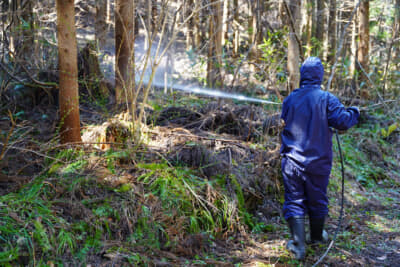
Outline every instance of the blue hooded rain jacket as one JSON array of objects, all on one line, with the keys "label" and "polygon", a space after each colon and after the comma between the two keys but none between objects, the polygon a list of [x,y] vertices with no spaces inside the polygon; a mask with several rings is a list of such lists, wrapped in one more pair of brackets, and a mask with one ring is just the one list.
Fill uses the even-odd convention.
[{"label": "blue hooded rain jacket", "polygon": [[331,127],[341,130],[346,130],[356,124],[359,116],[359,112],[357,108],[353,107],[345,108],[334,95],[326,91],[321,90],[320,87],[323,79],[324,69],[320,59],[316,57],[310,57],[302,65],[300,71],[301,77],[300,88],[295,90],[284,100],[283,104],[281,117],[285,122],[285,126],[282,135],[281,155],[287,158],[303,171],[319,174],[330,174],[332,163],[332,132]]},{"label": "blue hooded rain jacket", "polygon": [[324,70],[320,58],[310,57],[303,64],[300,70],[301,77],[300,87],[292,92],[283,102],[281,118],[285,121],[285,126],[281,136],[282,140],[281,152],[282,160],[282,171],[285,190],[285,202],[283,208],[285,219],[295,216],[303,216],[307,213],[312,217],[322,217],[328,214],[328,200],[326,194],[329,177],[332,165],[332,132],[331,127],[340,130],[346,130],[356,124],[359,116],[359,110],[354,107],[345,108],[335,96],[328,92],[320,89],[323,78]]}]

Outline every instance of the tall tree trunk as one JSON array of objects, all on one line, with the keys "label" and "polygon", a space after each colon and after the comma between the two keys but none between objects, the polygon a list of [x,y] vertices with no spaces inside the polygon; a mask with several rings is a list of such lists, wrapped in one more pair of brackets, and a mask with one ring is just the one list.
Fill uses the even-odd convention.
[{"label": "tall tree trunk", "polygon": [[116,71],[115,75],[116,79],[115,78],[116,103],[120,104],[126,101],[132,103],[135,78],[134,59],[134,46],[135,36],[134,32],[135,24],[135,0],[116,0],[115,21],[115,50],[116,48],[115,67]]},{"label": "tall tree trunk", "polygon": [[297,88],[298,88],[300,80],[300,74],[299,70],[300,62],[300,51],[299,49],[300,45],[298,42],[299,38],[296,38],[296,34],[299,32],[300,20],[301,0],[293,0],[289,2],[291,3],[285,2],[289,4],[288,5],[291,15],[292,15],[293,23],[290,22],[291,19],[289,15],[288,21],[290,32],[289,31],[288,46],[288,56],[287,54],[288,59],[287,66],[289,75],[288,78],[289,90],[290,92]]},{"label": "tall tree trunk", "polygon": [[209,43],[208,52],[207,75],[207,81],[209,86],[214,87],[222,87],[223,83],[221,68],[222,64],[222,44],[221,46],[222,32],[220,28],[222,24],[222,14],[223,12],[221,2],[218,0],[212,0],[211,8],[212,12],[209,19]]},{"label": "tall tree trunk", "polygon": [[6,48],[5,44],[7,40],[6,34],[5,34],[7,26],[8,18],[7,14],[9,9],[9,2],[7,1],[3,1],[1,4],[1,23],[2,21],[1,29],[3,33],[1,36],[2,36],[2,38],[1,40],[3,44],[1,47],[2,47],[2,53],[3,55],[7,52],[5,52]]},{"label": "tall tree trunk", "polygon": [[35,30],[34,25],[33,6],[33,2],[32,0],[28,0],[24,5],[22,8],[21,13],[21,17],[25,22],[21,28],[22,28],[21,35],[21,41],[22,45],[18,52],[18,55],[22,58],[28,60],[32,63],[36,62],[35,61],[35,56],[37,55],[33,55],[34,43],[34,34]]},{"label": "tall tree trunk", "polygon": [[[257,0],[253,1],[248,1],[248,8],[249,12],[248,19],[248,29],[250,36],[250,44],[249,42],[250,48],[250,52],[249,57],[250,61],[255,62],[253,61],[257,59],[257,48],[256,35],[258,30],[257,25],[257,12],[256,14],[257,6]],[[250,65],[250,69],[251,71],[255,71],[254,65]]]},{"label": "tall tree trunk", "polygon": [[331,66],[332,65],[333,65],[335,60],[336,48],[336,35],[337,37],[336,28],[336,0],[330,0],[329,16],[328,35],[329,33],[328,46],[328,57],[327,59]]},{"label": "tall tree trunk", "polygon": [[[351,38],[350,49],[351,53],[350,54],[350,61],[349,72],[353,80],[353,84],[355,79],[356,62],[357,44],[356,39],[357,41],[357,33],[358,35],[357,26],[357,22],[358,18],[357,14],[354,15],[357,16],[353,19],[352,24]],[[357,5],[357,4],[358,3],[354,2],[354,7]],[[346,18],[347,20],[347,16],[343,16]],[[350,14],[345,14],[348,15]]]},{"label": "tall tree trunk", "polygon": [[317,0],[317,15],[316,32],[316,36],[315,36],[318,41],[317,50],[319,55],[322,56],[323,54],[323,47],[324,33],[325,17],[325,13],[324,8],[325,8],[324,4],[324,0]]},{"label": "tall tree trunk", "polygon": [[[191,50],[193,48],[194,44],[194,19],[193,17],[188,21],[187,25],[186,40],[186,48],[187,50]],[[188,0],[186,4],[185,5],[185,17],[189,17],[192,14],[194,6],[193,0]]]},{"label": "tall tree trunk", "polygon": [[307,15],[306,22],[306,56],[309,57],[311,56],[312,48],[312,41],[311,43],[313,20],[313,7],[312,0],[308,0],[306,6]]},{"label": "tall tree trunk", "polygon": [[229,20],[230,4],[230,0],[224,0],[223,7],[223,13],[222,22],[223,24],[222,29],[223,33],[222,34],[222,38],[221,40],[223,47],[228,39],[229,23],[230,25],[228,18]]},{"label": "tall tree trunk", "polygon": [[96,3],[96,8],[95,29],[95,35],[97,43],[98,49],[102,52],[105,48],[107,37],[107,5],[108,0],[97,0]]},{"label": "tall tree trunk", "polygon": [[60,135],[61,143],[81,142],[80,126],[79,107],[78,82],[77,55],[77,46],[75,24],[75,15],[74,0],[56,0],[57,18],[57,31],[59,60],[59,97],[60,109],[61,131]]},{"label": "tall tree trunk", "polygon": [[[398,60],[399,59],[400,57],[400,41],[396,39],[398,39],[400,36],[400,0],[396,0],[395,3],[395,17],[396,29],[395,33],[394,40],[397,40],[394,44],[394,51],[393,58]],[[398,61],[397,64],[398,67],[397,70],[400,70],[400,62]]]},{"label": "tall tree trunk", "polygon": [[149,32],[150,33],[152,33],[157,30],[154,28],[156,27],[157,5],[157,0],[147,0],[147,6],[146,11],[147,15],[146,26]]},{"label": "tall tree trunk", "polygon": [[260,52],[257,46],[261,43],[262,39],[262,33],[261,14],[262,6],[260,0],[256,0],[249,6],[250,12],[250,18],[249,23],[252,30],[251,33],[251,43],[252,47],[250,53],[250,59],[251,59],[256,62],[260,62]]},{"label": "tall tree trunk", "polygon": [[[357,59],[364,71],[360,70],[363,72],[368,73],[369,69],[369,13],[369,0],[363,0],[360,5],[359,14],[359,45],[357,53]],[[367,80],[364,73],[359,76],[362,77],[359,81]],[[359,67],[358,63],[356,67]]]},{"label": "tall tree trunk", "polygon": [[10,0],[9,7],[9,18],[10,22],[9,29],[9,48],[10,52],[14,55],[18,52],[18,45],[20,37],[20,31],[19,27],[20,21],[18,17],[18,11],[20,7],[20,1],[22,0]]},{"label": "tall tree trunk", "polygon": [[194,45],[195,49],[198,49],[200,47],[201,43],[201,22],[199,14],[200,14],[201,0],[194,0],[194,5],[195,10],[194,19]]},{"label": "tall tree trunk", "polygon": [[238,57],[239,53],[240,40],[239,21],[239,13],[238,0],[233,0],[233,9],[234,13],[233,18],[233,54],[232,56],[234,57]]}]

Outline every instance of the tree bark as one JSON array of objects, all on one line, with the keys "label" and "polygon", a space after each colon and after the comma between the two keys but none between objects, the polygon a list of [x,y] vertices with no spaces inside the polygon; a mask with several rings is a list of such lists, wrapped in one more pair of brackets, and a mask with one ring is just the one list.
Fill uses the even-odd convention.
[{"label": "tree bark", "polygon": [[[358,33],[357,28],[357,24],[358,16],[356,16],[353,21],[352,24],[351,38],[350,49],[350,62],[349,71],[352,78],[353,76],[353,83],[355,79],[356,62],[357,44],[357,42],[356,41]],[[355,1],[354,3],[354,7],[355,7],[357,3]],[[354,14],[357,15],[357,14],[358,13]],[[345,16],[346,18],[348,17],[346,16]]]},{"label": "tree bark", "polygon": [[194,0],[194,4],[195,12],[193,19],[194,25],[194,45],[195,49],[198,49],[200,47],[201,41],[201,24],[200,15],[199,17],[200,12],[201,0]]},{"label": "tree bark", "polygon": [[132,103],[135,78],[134,59],[134,46],[135,36],[134,32],[135,24],[135,0],[116,0],[115,21],[115,46],[116,52],[115,61],[115,79],[116,103],[120,104],[126,101]]},{"label": "tree bark", "polygon": [[328,32],[329,36],[328,39],[328,57],[327,59],[331,66],[332,65],[333,65],[335,60],[336,48],[336,35],[337,37],[336,28],[336,0],[330,0],[329,19]]},{"label": "tree bark", "polygon": [[62,144],[76,142],[81,142],[79,107],[78,82],[77,55],[77,46],[75,24],[75,15],[74,0],[56,0],[57,18],[57,31],[59,60],[59,94],[61,129],[60,137]]},{"label": "tree bark", "polygon": [[22,45],[20,51],[17,51],[21,58],[28,60],[33,63],[35,62],[35,58],[33,54],[34,44],[34,34],[35,30],[34,25],[33,7],[33,3],[32,0],[28,0],[22,8],[21,16],[22,18],[27,24],[24,23],[22,27],[21,41]]},{"label": "tree bark", "polygon": [[222,87],[223,83],[221,68],[222,64],[222,47],[221,43],[222,37],[222,31],[219,26],[222,26],[222,14],[223,12],[221,2],[218,0],[212,0],[212,4],[211,7],[212,13],[209,20],[209,39],[208,56],[207,73],[207,77],[208,85],[212,87]]},{"label": "tree bark", "polygon": [[103,51],[105,47],[107,38],[107,0],[97,0],[96,3],[96,8],[95,29],[95,35],[97,43],[98,49],[101,51]]},{"label": "tree bark", "polygon": [[[289,31],[288,46],[288,59],[287,63],[288,73],[288,78],[289,92],[293,91],[294,89],[298,88],[300,80],[300,74],[299,70],[300,64],[300,51],[299,49],[300,45],[298,42],[298,38],[296,38],[296,34],[299,32],[300,20],[301,0],[294,0],[289,2],[288,6],[292,16],[293,22],[293,26],[289,24],[290,33]],[[290,24],[291,18],[288,18]]]},{"label": "tree bark", "polygon": [[[186,41],[186,49],[189,50],[193,49],[194,43],[194,18],[192,18],[194,17],[190,18],[187,24]],[[185,17],[189,17],[193,11],[194,5],[193,0],[188,0],[186,4],[185,5]]]},{"label": "tree bark", "polygon": [[[360,5],[359,14],[359,45],[357,53],[357,59],[360,64],[367,74],[369,70],[369,13],[369,1],[367,0],[363,0]],[[363,74],[359,76],[362,77],[359,81],[367,80],[364,74]],[[358,67],[358,64],[355,65]]]},{"label": "tree bark", "polygon": [[[260,0],[254,0],[256,1],[251,1],[250,4],[249,8],[250,12],[249,26],[251,27],[251,38],[250,40],[251,44],[250,59],[256,62],[260,62],[260,55],[258,47],[262,39],[262,35],[261,14],[261,5]],[[254,64],[250,66],[254,67]]]},{"label": "tree bark", "polygon": [[306,6],[307,17],[306,20],[306,56],[309,57],[311,56],[312,48],[312,44],[311,40],[312,34],[312,30],[313,14],[312,16],[313,10],[313,5],[311,0],[308,0]]},{"label": "tree bark", "polygon": [[324,0],[317,0],[317,14],[316,33],[316,38],[318,41],[317,50],[319,55],[323,56],[323,50],[324,30],[325,21],[324,6]]},{"label": "tree bark", "polygon": [[238,0],[233,0],[233,8],[234,12],[233,19],[233,57],[238,57],[239,53],[240,40],[239,21],[239,15]]},{"label": "tree bark", "polygon": [[[396,29],[395,33],[394,40],[397,40],[393,45],[394,45],[394,49],[393,58],[395,59],[399,59],[400,55],[400,41],[396,39],[398,39],[400,36],[400,32],[399,34],[400,28],[400,0],[396,0],[395,3],[395,17]],[[398,66],[397,70],[400,70],[400,62],[397,62],[397,66]]]},{"label": "tree bark", "polygon": [[221,43],[222,41],[222,46],[224,46],[229,37],[228,38],[229,26],[230,24],[228,18],[229,20],[230,6],[230,0],[224,0],[223,7],[223,13],[222,22],[223,24],[222,29],[223,33],[222,34],[222,38]]}]

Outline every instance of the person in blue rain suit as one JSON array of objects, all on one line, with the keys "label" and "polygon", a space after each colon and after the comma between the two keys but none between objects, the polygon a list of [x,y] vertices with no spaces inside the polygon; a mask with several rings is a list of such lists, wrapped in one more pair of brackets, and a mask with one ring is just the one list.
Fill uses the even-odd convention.
[{"label": "person in blue rain suit", "polygon": [[328,211],[327,187],[332,165],[332,128],[345,131],[357,123],[360,114],[358,108],[354,107],[345,108],[334,95],[326,91],[321,90],[321,84],[323,79],[324,69],[320,59],[316,57],[309,57],[302,65],[300,71],[300,87],[292,92],[283,102],[281,117],[286,123],[281,135],[282,144],[280,152],[282,157],[281,165],[285,192],[285,201],[283,207],[284,218],[288,223],[291,232],[292,238],[287,245],[287,249],[294,253],[296,259],[302,260],[305,256],[305,217],[308,213],[310,224],[311,243],[324,241],[323,234],[324,221]]}]

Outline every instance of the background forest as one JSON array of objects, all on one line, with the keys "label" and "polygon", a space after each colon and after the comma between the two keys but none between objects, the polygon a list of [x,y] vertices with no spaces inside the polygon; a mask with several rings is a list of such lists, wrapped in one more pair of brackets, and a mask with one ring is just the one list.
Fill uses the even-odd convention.
[{"label": "background forest", "polygon": [[[397,266],[400,261],[400,139],[399,122],[400,66],[400,0],[319,0],[315,1],[259,0],[39,0],[1,0],[0,5],[0,259],[0,266],[291,266],[313,265],[326,250],[324,245],[308,248],[306,262],[294,261],[284,247],[290,234],[280,213],[283,200],[279,157],[280,105],[285,97],[299,85],[301,62],[309,56],[320,56],[325,68],[324,89],[336,94],[344,104],[361,107],[361,118],[357,126],[341,136],[345,162],[344,218],[338,239],[323,262],[329,266]],[[341,177],[337,143],[334,141],[335,159],[329,187],[330,211],[326,230],[332,236],[338,226],[340,205]]]}]

